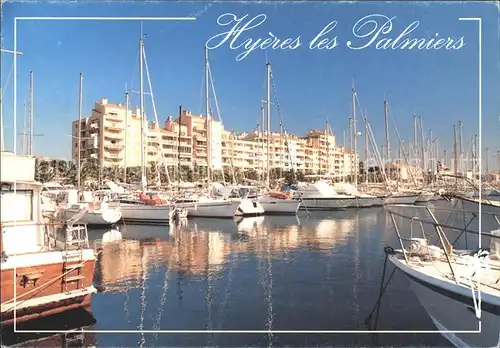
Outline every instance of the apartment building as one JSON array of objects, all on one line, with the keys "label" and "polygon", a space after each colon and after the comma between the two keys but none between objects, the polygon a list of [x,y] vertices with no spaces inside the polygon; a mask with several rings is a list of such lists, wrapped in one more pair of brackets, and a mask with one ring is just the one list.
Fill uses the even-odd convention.
[{"label": "apartment building", "polygon": [[[80,160],[85,161],[94,161],[103,166],[135,167],[141,165],[141,157],[143,153],[145,163],[155,162],[170,166],[208,166],[214,170],[218,170],[232,166],[246,170],[266,171],[269,162],[269,167],[287,171],[292,169],[309,174],[328,174],[336,176],[349,175],[354,167],[355,157],[353,153],[337,146],[335,136],[322,130],[311,130],[303,137],[291,134],[254,132],[237,134],[224,130],[222,123],[210,117],[194,115],[187,109],[174,121],[170,116],[162,127],[155,122],[149,122],[141,117],[140,109],[130,110],[120,104],[110,104],[105,97],[95,103],[90,116],[81,120],[80,127],[77,120],[72,123],[72,157],[75,162],[78,158],[78,132],[80,128]],[[145,132],[144,151],[141,145],[141,121]]]},{"label": "apartment building", "polygon": [[[91,116],[83,118],[79,126],[78,119],[72,123],[72,157],[75,162],[78,157],[78,151],[80,148],[80,159],[83,161],[93,161],[104,166],[138,166],[141,162],[141,121],[142,119],[140,110],[136,108],[135,112],[128,110],[122,104],[112,104],[108,103],[107,99],[103,98],[98,102],[96,102],[91,112]],[[147,127],[147,121],[144,120],[144,127]],[[80,129],[80,136],[77,134]],[[80,146],[77,145],[80,139]]]}]

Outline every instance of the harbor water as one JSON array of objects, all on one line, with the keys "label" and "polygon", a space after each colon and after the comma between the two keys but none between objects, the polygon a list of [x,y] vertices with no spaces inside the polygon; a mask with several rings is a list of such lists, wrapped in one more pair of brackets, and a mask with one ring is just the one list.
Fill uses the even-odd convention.
[{"label": "harbor water", "polygon": [[[104,347],[208,347],[360,346],[452,346],[437,333],[386,333],[382,334],[328,333],[300,333],[309,330],[406,330],[437,330],[410,288],[403,274],[396,272],[383,296],[377,317],[373,314],[369,326],[366,320],[379,298],[385,256],[384,245],[399,247],[394,228],[385,207],[333,212],[300,213],[297,217],[272,216],[245,218],[239,221],[215,219],[190,219],[181,227],[119,225],[123,240],[104,245],[96,265],[95,282],[101,290],[92,297],[91,316],[75,312],[44,320],[42,324],[29,323],[31,330],[65,330],[77,328],[94,331],[80,334],[80,345]],[[2,334],[6,345],[27,339],[27,334]],[[90,240],[99,240],[107,230],[90,230]],[[152,333],[159,330],[199,330],[194,333]],[[242,333],[228,332],[208,333],[204,330],[220,330],[247,331]],[[429,204],[445,206],[448,202],[434,202]],[[474,243],[474,237],[469,237],[469,244]],[[137,334],[134,330],[151,331]],[[41,339],[33,333],[31,339]]]}]

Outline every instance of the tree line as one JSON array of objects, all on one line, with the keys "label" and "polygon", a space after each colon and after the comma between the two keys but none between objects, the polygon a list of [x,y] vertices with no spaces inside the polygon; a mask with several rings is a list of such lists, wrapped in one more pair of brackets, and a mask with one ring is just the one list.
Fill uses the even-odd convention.
[{"label": "tree line", "polygon": [[[181,166],[180,169],[176,166],[159,166],[154,163],[152,163],[146,167],[146,177],[149,184],[155,184],[159,178],[162,185],[166,185],[180,181],[185,182],[205,182],[208,177],[207,166]],[[76,185],[78,181],[78,167],[74,162],[63,160],[47,160],[37,158],[35,168],[35,179],[40,182],[44,183],[51,182],[59,182],[66,185]],[[123,182],[125,177],[124,168],[117,166],[113,167],[101,166],[94,161],[82,161],[80,165],[80,181],[82,185],[97,185],[107,180],[118,182]],[[240,168],[233,168],[227,167],[222,170],[213,170],[210,175],[212,181],[236,183],[243,184],[249,180],[257,181],[260,180],[265,181],[265,174],[263,175],[254,169],[244,170]],[[270,180],[275,181],[283,177],[283,184],[288,185],[307,180],[302,172],[284,171],[277,169],[270,169]],[[126,168],[126,183],[136,183],[141,181],[141,166]]]}]

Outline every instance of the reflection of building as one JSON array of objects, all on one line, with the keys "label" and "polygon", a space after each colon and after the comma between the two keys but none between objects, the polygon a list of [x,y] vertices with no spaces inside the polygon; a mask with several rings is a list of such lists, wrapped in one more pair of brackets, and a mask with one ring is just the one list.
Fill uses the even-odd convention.
[{"label": "reflection of building", "polygon": [[[163,127],[154,122],[150,123],[144,120],[144,128],[146,132],[144,143],[147,162],[158,162],[169,165],[178,165],[178,160],[183,165],[203,167],[209,165],[213,170],[231,166],[243,169],[261,171],[266,168],[268,158],[271,168],[287,171],[293,168],[307,174],[349,175],[353,165],[354,158],[353,154],[341,147],[337,147],[335,136],[322,130],[310,130],[304,137],[283,133],[273,133],[268,137],[262,132],[243,133],[238,135],[225,130],[221,122],[208,117],[193,115],[189,110],[185,110],[175,121],[169,116]],[[139,166],[141,162],[141,109],[127,110],[122,104],[110,104],[105,97],[95,103],[90,117],[83,118],[80,125],[80,156],[81,160],[94,161],[105,166]],[[75,161],[78,156],[78,119],[72,123],[72,157]]]},{"label": "reflection of building", "polygon": [[325,220],[319,221],[315,229],[315,237],[314,243],[323,246],[332,246],[339,243],[345,241],[349,233],[358,233],[356,224],[356,220],[352,219],[329,219]]},{"label": "reflection of building", "polygon": [[141,278],[146,271],[156,262],[164,262],[169,260],[173,247],[171,242],[162,241],[152,244],[146,244],[137,240],[123,240],[103,245],[99,262],[101,282],[105,286],[107,290],[116,291],[125,291],[129,287],[134,287],[138,286]]},{"label": "reflection of building", "polygon": [[183,231],[179,236],[178,244],[177,263],[177,268],[181,271],[193,274],[199,274],[207,272],[207,269],[211,271],[216,271],[225,261],[231,250],[230,244],[223,238],[222,233],[212,232],[191,232]]},{"label": "reflection of building", "polygon": [[238,231],[248,236],[250,240],[245,243],[239,243],[236,247],[239,252],[246,252],[251,251],[261,256],[269,252],[274,255],[281,252],[294,249],[298,247],[300,242],[300,233],[299,226],[295,225],[285,226],[281,226],[274,228],[270,228],[265,225],[265,217],[256,217],[252,218],[245,218],[238,223]]},{"label": "reflection of building", "polygon": [[207,269],[211,271],[217,270],[224,263],[230,251],[230,245],[223,237],[222,233],[210,232],[199,232],[183,231],[176,236],[174,241],[123,240],[104,245],[100,256],[98,277],[107,290],[116,291],[123,291],[131,287],[138,287],[144,274],[160,263],[172,271],[179,271],[192,274],[206,273]]}]

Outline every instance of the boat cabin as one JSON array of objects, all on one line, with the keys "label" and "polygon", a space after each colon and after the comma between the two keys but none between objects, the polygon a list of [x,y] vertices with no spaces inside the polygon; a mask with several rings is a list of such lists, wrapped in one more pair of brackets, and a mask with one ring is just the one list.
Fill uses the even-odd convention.
[{"label": "boat cabin", "polygon": [[17,156],[12,153],[6,152],[1,152],[1,169],[0,173],[1,187],[0,199],[1,225],[0,252],[10,255],[43,251],[44,247],[44,232],[43,219],[41,211],[41,196],[42,184],[35,181],[35,158],[28,156]]}]

